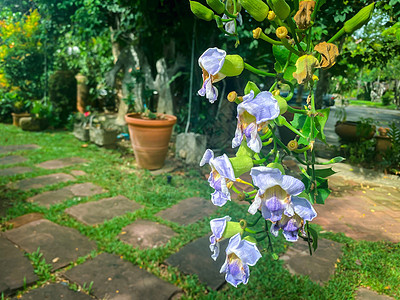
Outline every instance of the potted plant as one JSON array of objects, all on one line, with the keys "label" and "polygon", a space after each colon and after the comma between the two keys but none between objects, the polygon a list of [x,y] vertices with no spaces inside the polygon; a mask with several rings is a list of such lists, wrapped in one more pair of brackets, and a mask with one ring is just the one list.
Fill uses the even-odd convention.
[{"label": "potted plant", "polygon": [[30,115],[28,112],[30,105],[30,101],[25,100],[20,97],[17,92],[7,92],[9,93],[5,93],[4,97],[5,97],[12,101],[13,105],[13,112],[11,113],[13,121],[13,125],[18,127],[20,126],[19,122],[22,117],[29,117]]},{"label": "potted plant", "polygon": [[176,116],[165,114],[157,114],[151,113],[148,109],[143,113],[129,113],[125,115],[125,120],[128,126],[131,142],[137,162],[139,167],[151,170],[159,169],[163,166],[168,150],[168,146],[172,132],[172,129],[177,120]]},{"label": "potted plant", "polygon": [[22,130],[29,131],[38,131],[43,130],[48,127],[51,117],[52,119],[53,112],[52,105],[44,100],[38,100],[32,102],[32,108],[28,116],[22,117],[19,122]]},{"label": "potted plant", "polygon": [[117,141],[117,137],[119,130],[113,125],[115,122],[115,118],[112,116],[109,117],[105,115],[100,116],[92,117],[90,119],[89,134],[91,143],[92,142],[99,146],[110,146],[114,145]]},{"label": "potted plant", "polygon": [[372,124],[373,119],[369,118],[362,118],[358,121],[347,121],[347,114],[344,106],[343,105],[335,112],[335,116],[338,120],[335,125],[335,133],[339,136],[341,140],[348,142],[354,142],[362,139],[367,140],[372,139],[374,135],[376,130],[376,126]]},{"label": "potted plant", "polygon": [[379,127],[378,130],[379,135],[375,136],[376,143],[375,147],[376,153],[376,160],[378,161],[382,161],[382,155],[389,151],[390,150],[392,145],[391,139],[388,135],[390,128]]}]

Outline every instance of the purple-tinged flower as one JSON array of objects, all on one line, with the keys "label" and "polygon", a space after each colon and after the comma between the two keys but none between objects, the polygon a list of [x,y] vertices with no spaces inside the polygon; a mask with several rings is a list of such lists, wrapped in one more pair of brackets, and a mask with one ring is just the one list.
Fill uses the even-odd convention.
[{"label": "purple-tinged flower", "polygon": [[215,261],[219,255],[220,250],[220,246],[219,243],[223,238],[223,234],[226,228],[227,224],[231,219],[232,218],[228,216],[224,216],[226,217],[214,219],[210,221],[210,225],[212,233],[212,234],[209,239],[210,241],[210,249],[213,253],[211,256]]},{"label": "purple-tinged flower", "polygon": [[249,213],[254,214],[260,209],[264,218],[273,222],[279,221],[282,217],[283,214],[289,217],[294,216],[293,206],[291,205],[291,196],[297,196],[305,189],[304,184],[299,180],[291,176],[283,175],[279,169],[266,167],[256,167],[251,169],[250,175],[251,175],[255,186],[260,187],[253,202],[249,208]]},{"label": "purple-tinged flower", "polygon": [[231,284],[236,287],[239,283],[247,284],[250,275],[249,266],[254,266],[257,262],[261,255],[256,245],[246,240],[242,240],[239,232],[231,238],[228,245],[226,249],[226,259],[224,264],[221,268],[220,273],[226,273],[225,280]]},{"label": "purple-tinged flower", "polygon": [[259,153],[262,147],[262,142],[258,134],[258,132],[268,125],[268,121],[272,120],[278,117],[280,113],[279,105],[277,101],[270,92],[261,92],[256,96],[254,98],[254,91],[252,91],[243,97],[243,102],[238,105],[237,110],[237,117],[238,121],[234,139],[232,141],[232,149],[240,145],[243,139],[243,134],[246,138],[247,144],[250,149],[257,153]]},{"label": "purple-tinged flower", "polygon": [[234,173],[232,165],[229,159],[226,154],[218,157],[214,158],[214,154],[212,150],[207,149],[199,165],[202,166],[206,163],[209,163],[211,170],[210,175],[208,180],[211,187],[215,189],[214,193],[211,194],[211,200],[214,205],[222,207],[228,200],[231,200],[230,195],[229,189],[233,184],[236,179]]},{"label": "purple-tinged flower", "polygon": [[301,230],[303,235],[305,235],[304,229],[305,221],[312,221],[317,215],[317,214],[310,202],[304,198],[296,197],[292,197],[291,206],[293,207],[294,215],[290,217],[285,215],[282,216],[282,219],[273,224],[272,225],[270,230],[273,235],[277,237],[279,229],[283,229],[283,234],[287,241],[294,242],[298,240],[298,233],[299,229]]},{"label": "purple-tinged flower", "polygon": [[204,96],[212,103],[217,100],[218,94],[217,88],[212,84],[221,80],[226,77],[223,73],[219,73],[224,63],[226,55],[226,52],[215,47],[206,50],[200,57],[198,62],[203,71],[203,81],[202,88],[198,92],[199,96]]},{"label": "purple-tinged flower", "polygon": [[[235,25],[233,19],[232,21],[226,22],[224,26],[226,32],[233,34],[235,31]],[[239,24],[240,25],[244,24],[243,23],[242,15],[239,12],[236,19]],[[222,19],[228,19],[228,16],[224,14],[222,17]]]}]

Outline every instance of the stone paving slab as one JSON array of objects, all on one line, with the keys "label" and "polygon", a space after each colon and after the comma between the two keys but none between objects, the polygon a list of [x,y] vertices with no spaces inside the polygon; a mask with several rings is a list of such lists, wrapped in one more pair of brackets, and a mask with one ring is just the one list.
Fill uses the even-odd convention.
[{"label": "stone paving slab", "polygon": [[70,173],[74,176],[83,176],[87,175],[86,172],[85,172],[81,170],[72,170]]},{"label": "stone paving slab", "polygon": [[107,191],[100,187],[91,183],[83,183],[79,184],[76,184],[62,188],[58,190],[51,191],[47,191],[29,198],[25,201],[32,202],[36,203],[41,206],[51,207],[49,206],[52,205],[64,202],[64,201],[74,197],[82,197],[91,196],[103,193]]},{"label": "stone paving slab", "polygon": [[24,150],[29,150],[41,148],[38,145],[34,144],[22,144],[20,145],[12,145],[0,146],[0,154],[11,152],[19,151]]},{"label": "stone paving slab", "polygon": [[51,222],[45,219],[41,219],[27,224],[15,229],[5,232],[5,236],[11,241],[29,253],[36,252],[39,246],[43,256],[48,264],[52,264],[54,270],[61,268],[67,265],[72,261],[74,261],[79,257],[87,255],[91,251],[96,248],[96,244],[81,234],[75,229],[62,226]]},{"label": "stone paving slab", "polygon": [[124,260],[117,256],[107,253],[103,253],[88,261],[69,270],[64,275],[71,281],[76,282],[83,286],[85,282],[87,286],[93,280],[92,292],[94,296],[100,299],[150,299],[154,300],[163,299],[169,299],[175,294],[179,292],[179,288],[162,280],[146,271],[141,269],[130,262]]},{"label": "stone paving slab", "polygon": [[13,229],[17,228],[34,221],[38,220],[43,219],[43,214],[39,213],[31,213],[27,214],[17,217],[6,222],[6,225],[11,226],[12,226]]},{"label": "stone paving slab", "polygon": [[327,239],[318,239],[318,249],[310,257],[308,243],[304,241],[300,240],[298,242],[291,244],[288,250],[281,258],[284,262],[284,264],[291,274],[308,276],[313,281],[321,284],[329,280],[330,276],[335,272],[335,264],[342,254],[341,244]]},{"label": "stone paving slab", "polygon": [[4,165],[13,164],[21,163],[27,161],[27,158],[23,157],[24,156],[15,155],[11,155],[9,156],[1,157],[0,160],[0,165]]},{"label": "stone paving slab", "polygon": [[123,215],[129,212],[134,212],[134,211],[142,208],[143,206],[123,196],[120,195],[115,197],[107,198],[96,201],[88,202],[76,205],[66,209],[65,212],[73,217],[79,221],[87,225],[95,225],[103,223],[105,220],[109,220],[115,217]]},{"label": "stone paving slab", "polygon": [[326,230],[336,232],[343,232],[348,236],[355,239],[372,241],[387,240],[395,243],[400,242],[400,189],[377,185],[369,185],[352,181],[337,175],[333,175],[330,180],[330,186],[333,191],[326,201],[325,205],[314,205],[318,215],[314,222],[320,225]]},{"label": "stone paving slab", "polygon": [[0,176],[14,176],[14,175],[26,173],[34,171],[33,170],[33,169],[29,167],[10,167],[12,168],[1,169],[0,172]]},{"label": "stone paving slab", "polygon": [[228,239],[224,240],[220,243],[221,249],[221,253],[215,262],[211,257],[212,253],[209,248],[209,234],[188,244],[182,248],[176,253],[170,256],[166,261],[167,264],[177,267],[182,272],[186,274],[196,274],[201,282],[205,283],[211,288],[215,290],[219,289],[225,282],[225,275],[220,273],[221,267],[225,261],[225,250],[228,243]]},{"label": "stone paving slab", "polygon": [[165,225],[154,222],[147,220],[136,220],[135,222],[123,228],[121,233],[119,235],[119,239],[124,242],[140,249],[154,248],[162,246],[166,244],[176,233],[172,229]]},{"label": "stone paving slab", "polygon": [[186,225],[194,223],[214,213],[217,208],[211,201],[203,198],[197,197],[192,198],[188,198],[183,200],[171,207],[156,214],[156,216],[160,217],[171,222],[175,222],[181,225]]},{"label": "stone paving slab", "polygon": [[56,284],[52,283],[36,289],[32,290],[27,293],[23,294],[22,297],[17,297],[13,298],[14,300],[18,299],[27,300],[54,300],[58,299],[69,300],[86,300],[94,299],[85,293],[71,290],[69,287],[63,284],[59,283]]},{"label": "stone paving slab", "polygon": [[0,281],[0,294],[3,293],[6,295],[15,290],[24,286],[24,277],[27,286],[38,280],[37,276],[34,272],[33,266],[29,260],[19,248],[18,248],[1,234],[0,235]]},{"label": "stone paving slab", "polygon": [[364,287],[360,287],[357,291],[355,297],[356,300],[390,300],[395,299],[386,295],[382,295],[372,290],[368,289]]},{"label": "stone paving slab", "polygon": [[74,165],[88,162],[87,160],[79,157],[66,157],[68,158],[64,158],[46,161],[38,164],[35,166],[42,168],[50,170],[72,166]]},{"label": "stone paving slab", "polygon": [[68,174],[62,173],[56,173],[54,174],[46,175],[30,178],[25,179],[15,182],[11,184],[10,185],[11,188],[16,189],[22,190],[24,191],[36,188],[41,188],[63,182],[71,181],[75,181],[74,177]]}]

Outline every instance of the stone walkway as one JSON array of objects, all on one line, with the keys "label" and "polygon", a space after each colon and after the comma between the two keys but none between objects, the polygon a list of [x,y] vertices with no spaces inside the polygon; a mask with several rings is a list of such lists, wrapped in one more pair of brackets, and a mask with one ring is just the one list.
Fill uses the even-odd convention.
[{"label": "stone walkway", "polygon": [[[39,249],[47,263],[51,265],[52,271],[59,270],[60,280],[29,291],[22,295],[22,299],[106,299],[163,299],[178,298],[183,293],[179,288],[161,279],[149,272],[114,254],[102,253],[77,265],[73,264],[97,249],[97,245],[76,229],[59,225],[46,219],[40,213],[31,213],[8,221],[7,226],[11,228],[0,234],[0,270],[13,270],[13,272],[0,272],[0,293],[13,296],[19,290],[37,281],[38,277],[34,272],[32,265],[24,253],[33,253]],[[339,172],[333,176],[330,184],[332,193],[323,208],[317,206],[318,216],[315,221],[328,231],[343,232],[349,237],[374,241],[382,239],[395,242],[400,242],[400,191],[397,182],[383,179],[367,180],[364,175],[349,169],[345,165],[339,164]],[[100,226],[114,218],[146,208],[123,195],[105,198],[100,196],[108,190],[89,182],[75,183],[77,177],[83,178],[87,174],[80,170],[72,170],[69,174],[61,172],[63,168],[85,164],[87,160],[77,157],[70,157],[38,163],[36,167],[55,171],[51,174],[19,180],[8,184],[7,188],[16,190],[27,191],[47,187],[63,182],[68,185],[62,188],[39,193],[27,199],[27,201],[48,208],[76,197],[89,197],[87,202],[74,205],[64,210],[66,214],[85,226],[92,227]],[[317,283],[324,284],[335,271],[335,264],[342,254],[342,245],[333,241],[321,239],[316,253],[310,258],[306,242],[293,244],[281,258],[289,272],[308,276]],[[216,263],[210,258],[208,234],[184,246],[165,260],[165,264],[178,268],[183,274],[194,274],[211,289],[218,290],[225,283],[224,276],[219,271],[225,257],[221,254]],[[167,225],[143,219],[138,219],[122,228],[118,236],[119,240],[137,249],[150,249],[166,245],[177,233]],[[210,201],[202,198],[189,198],[153,215],[158,219],[184,226],[197,222],[214,213],[216,208]],[[38,149],[37,145],[17,145],[15,146],[0,146],[0,154],[6,154],[0,158],[0,165],[11,165],[7,168],[0,170],[0,176],[9,176],[35,171],[23,166],[12,166],[16,163],[23,164],[28,158],[11,153],[15,151]],[[357,293],[357,299],[388,299],[365,288],[360,288]],[[91,297],[85,293],[71,290],[67,283],[74,283],[91,288]],[[298,171],[295,163],[288,161],[287,165],[292,172]],[[222,249],[227,245],[227,239],[222,244]],[[236,183],[238,188],[246,188],[240,184]]]}]

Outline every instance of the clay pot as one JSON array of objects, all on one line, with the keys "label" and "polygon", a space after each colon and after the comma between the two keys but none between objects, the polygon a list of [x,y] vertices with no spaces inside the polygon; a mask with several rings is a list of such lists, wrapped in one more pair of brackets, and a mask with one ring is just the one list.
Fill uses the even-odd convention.
[{"label": "clay pot", "polygon": [[13,121],[13,125],[15,126],[20,127],[20,124],[19,123],[21,118],[28,117],[30,117],[30,114],[28,113],[11,113],[12,115]]},{"label": "clay pot", "polygon": [[387,152],[392,147],[391,138],[387,136],[377,136],[375,137],[376,141],[375,149],[376,151],[376,157],[375,157],[377,161],[382,161],[383,159],[383,154]]},{"label": "clay pot", "polygon": [[134,151],[135,157],[139,167],[151,170],[159,169],[163,167],[168,150],[168,146],[172,132],[173,125],[176,123],[177,119],[174,115],[162,115],[164,119],[150,120],[152,119],[142,119],[140,114],[135,113],[125,115],[125,120],[127,123],[130,135],[131,143]]},{"label": "clay pot", "polygon": [[367,128],[362,128],[358,133],[357,130],[357,126],[358,122],[350,121],[340,122],[338,121],[335,126],[335,133],[343,140],[349,142],[355,142],[360,140],[361,139],[368,140],[372,138],[374,136],[376,127],[373,124],[371,127]]}]

